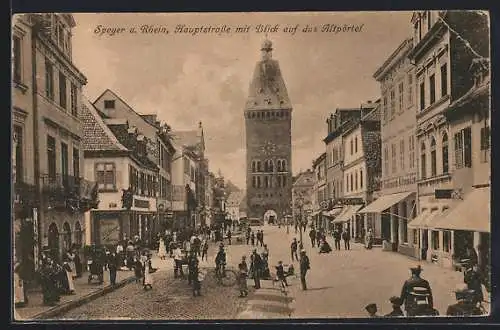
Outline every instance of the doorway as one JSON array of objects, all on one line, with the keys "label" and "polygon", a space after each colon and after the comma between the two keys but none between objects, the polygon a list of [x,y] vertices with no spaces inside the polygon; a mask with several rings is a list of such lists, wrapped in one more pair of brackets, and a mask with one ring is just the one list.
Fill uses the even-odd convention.
[{"label": "doorway", "polygon": [[391,237],[391,222],[390,215],[386,213],[388,212],[383,212],[381,215],[381,239],[384,240],[390,241]]},{"label": "doorway", "polygon": [[59,232],[56,224],[55,223],[51,223],[48,230],[48,247],[50,255],[57,260],[59,259]]},{"label": "doorway", "polygon": [[428,230],[426,229],[422,229],[422,237],[421,256],[421,260],[427,260],[428,241]]}]

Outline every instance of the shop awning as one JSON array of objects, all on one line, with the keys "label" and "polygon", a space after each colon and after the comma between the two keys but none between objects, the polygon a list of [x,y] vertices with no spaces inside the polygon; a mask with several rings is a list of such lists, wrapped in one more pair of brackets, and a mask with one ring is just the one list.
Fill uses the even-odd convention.
[{"label": "shop awning", "polygon": [[448,212],[443,212],[439,210],[435,210],[431,211],[426,210],[419,215],[408,223],[408,226],[414,228],[421,228],[425,229],[430,228],[435,228],[435,223],[440,220],[443,216],[443,214]]},{"label": "shop awning", "polygon": [[335,217],[337,216],[342,212],[343,208],[335,208],[327,212],[325,212],[325,215],[329,217]]},{"label": "shop awning", "polygon": [[380,213],[387,209],[393,205],[405,199],[415,192],[401,192],[403,193],[398,193],[387,195],[382,196],[358,212],[359,213]]},{"label": "shop awning", "polygon": [[435,227],[441,229],[470,231],[479,232],[490,233],[490,222],[491,217],[490,212],[490,198],[491,190],[488,186],[487,188],[476,188],[466,196],[461,202],[448,212],[446,214],[443,218],[436,222]]},{"label": "shop awning", "polygon": [[350,221],[352,216],[354,216],[361,207],[363,207],[363,205],[348,205],[343,212],[337,216],[333,222],[334,223],[341,223]]}]

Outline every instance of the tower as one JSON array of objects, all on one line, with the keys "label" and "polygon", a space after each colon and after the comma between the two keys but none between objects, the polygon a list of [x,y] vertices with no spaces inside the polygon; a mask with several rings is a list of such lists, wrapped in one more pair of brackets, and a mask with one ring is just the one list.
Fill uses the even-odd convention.
[{"label": "tower", "polygon": [[262,44],[261,51],[261,59],[257,62],[250,85],[248,96],[244,111],[246,132],[246,194],[248,210],[247,215],[251,218],[261,218],[273,215],[278,218],[282,218],[283,214],[290,209],[292,180],[291,169],[291,129],[292,107],[280,69],[278,61],[272,58],[272,42],[266,39]]}]

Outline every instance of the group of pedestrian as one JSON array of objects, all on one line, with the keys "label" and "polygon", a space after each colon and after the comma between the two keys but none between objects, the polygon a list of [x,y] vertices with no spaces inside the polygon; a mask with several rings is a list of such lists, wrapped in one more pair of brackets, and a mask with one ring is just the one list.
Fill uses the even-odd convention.
[{"label": "group of pedestrian", "polygon": [[251,244],[253,246],[258,246],[263,247],[264,245],[264,234],[263,230],[257,230],[256,234],[255,232],[251,230],[250,226],[248,226],[246,230],[245,236],[246,242],[247,245]]},{"label": "group of pedestrian", "polygon": [[75,294],[75,289],[73,281],[73,271],[67,261],[60,263],[48,253],[43,252],[41,255],[40,265],[38,272],[39,279],[42,289],[43,297],[43,301],[45,305],[53,306],[60,301],[60,296],[64,294]]}]

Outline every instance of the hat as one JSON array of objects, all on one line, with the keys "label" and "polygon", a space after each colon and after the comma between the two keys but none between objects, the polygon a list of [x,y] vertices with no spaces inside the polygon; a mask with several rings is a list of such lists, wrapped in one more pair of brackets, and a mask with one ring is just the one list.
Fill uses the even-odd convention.
[{"label": "hat", "polygon": [[303,249],[302,248],[301,253],[306,253],[306,251],[307,250]]},{"label": "hat", "polygon": [[401,305],[401,299],[399,297],[393,296],[388,300],[394,305],[402,306]]},{"label": "hat", "polygon": [[410,269],[412,272],[417,271],[422,271],[422,269],[421,265],[417,265],[417,266],[410,267]]},{"label": "hat", "polygon": [[282,264],[282,263],[281,259],[279,262],[278,260],[278,264]]},{"label": "hat", "polygon": [[368,311],[372,310],[376,310],[377,309],[377,305],[375,303],[371,303],[369,304],[364,308]]}]

